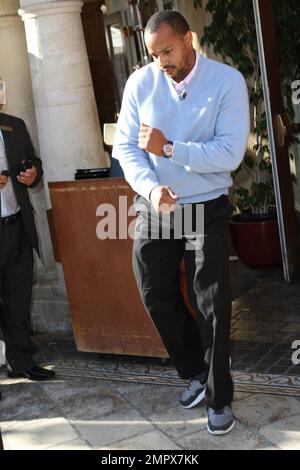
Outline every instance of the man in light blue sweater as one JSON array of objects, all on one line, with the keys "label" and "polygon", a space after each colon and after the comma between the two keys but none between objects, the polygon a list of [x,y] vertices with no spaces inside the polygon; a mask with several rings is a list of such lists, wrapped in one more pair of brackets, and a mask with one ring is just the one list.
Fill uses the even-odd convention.
[{"label": "man in light blue sweater", "polygon": [[[181,407],[191,408],[206,399],[208,415],[208,431],[215,435],[227,433],[234,427],[235,421],[231,406],[233,387],[229,369],[229,342],[231,311],[231,299],[229,275],[228,223],[232,208],[228,201],[228,190],[232,183],[230,173],[240,165],[246,149],[249,133],[249,104],[247,88],[243,76],[233,68],[204,57],[193,49],[191,32],[185,18],[177,12],[169,11],[153,14],[146,27],[145,42],[153,62],[132,74],[126,84],[113,153],[119,160],[127,180],[137,194],[135,201],[139,216],[137,225],[140,236],[135,239],[133,251],[133,268],[144,305],[152,319],[181,378],[192,380],[180,399]],[[191,235],[183,232],[180,238],[174,234],[174,214],[187,208],[191,208],[193,227],[198,226],[196,221],[199,204],[204,208],[204,231],[192,232],[195,240],[202,236],[202,246],[195,244],[195,250],[187,249],[186,240],[191,241]],[[145,236],[149,231],[149,213],[154,211],[159,214],[170,213],[170,238]],[[196,319],[189,313],[180,293],[179,266],[184,257],[190,300],[198,314]],[[163,225],[161,216],[159,224]]]}]

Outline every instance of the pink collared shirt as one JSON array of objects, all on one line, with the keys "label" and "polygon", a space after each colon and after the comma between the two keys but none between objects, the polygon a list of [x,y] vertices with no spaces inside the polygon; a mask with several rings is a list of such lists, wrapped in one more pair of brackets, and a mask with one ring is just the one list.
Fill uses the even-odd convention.
[{"label": "pink collared shirt", "polygon": [[193,77],[195,75],[199,60],[199,55],[197,51],[195,51],[196,55],[196,59],[194,67],[184,80],[179,83],[175,82],[177,81],[172,80],[172,83],[178,94],[179,96],[181,92],[182,93],[183,89],[184,91]]}]

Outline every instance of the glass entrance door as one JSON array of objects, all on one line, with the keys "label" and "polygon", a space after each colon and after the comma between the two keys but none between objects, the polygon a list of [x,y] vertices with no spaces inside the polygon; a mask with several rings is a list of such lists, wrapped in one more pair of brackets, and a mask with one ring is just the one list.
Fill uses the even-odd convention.
[{"label": "glass entrance door", "polygon": [[[300,84],[297,79],[300,79],[299,49],[300,37],[299,27],[293,28],[294,21],[300,14],[300,2],[276,0],[253,0],[261,69],[264,92],[264,97],[272,162],[274,184],[279,225],[285,282],[290,282],[299,277],[300,265],[300,145],[294,142],[295,138],[300,131],[300,103]],[[287,15],[291,15],[289,23]]]},{"label": "glass entrance door", "polygon": [[129,73],[126,47],[123,30],[122,19],[121,14],[117,13],[118,14],[111,15],[105,18],[106,35],[108,50],[112,66],[115,84],[116,104],[116,108],[119,112],[120,109],[123,93]]}]

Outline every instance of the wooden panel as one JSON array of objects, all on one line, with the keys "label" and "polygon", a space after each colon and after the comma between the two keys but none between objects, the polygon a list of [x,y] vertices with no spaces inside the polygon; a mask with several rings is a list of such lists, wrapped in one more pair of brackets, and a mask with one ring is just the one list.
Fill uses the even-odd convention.
[{"label": "wooden panel", "polygon": [[[96,237],[96,227],[101,217],[96,216],[97,207],[101,204],[110,203],[115,207],[118,221],[119,196],[127,196],[128,206],[132,204],[134,193],[124,179],[120,178],[110,179],[51,183],[49,185],[53,211],[53,217],[71,311],[73,327],[77,348],[82,351],[96,351],[100,352],[159,357],[168,357],[167,353],[152,323],[141,302],[132,270],[132,239],[101,240]],[[129,222],[135,219],[131,216]]]},{"label": "wooden panel", "polygon": [[58,245],[53,218],[53,213],[52,209],[48,209],[47,212],[47,217],[49,229],[52,245],[54,257],[55,261],[59,263],[61,262]]}]

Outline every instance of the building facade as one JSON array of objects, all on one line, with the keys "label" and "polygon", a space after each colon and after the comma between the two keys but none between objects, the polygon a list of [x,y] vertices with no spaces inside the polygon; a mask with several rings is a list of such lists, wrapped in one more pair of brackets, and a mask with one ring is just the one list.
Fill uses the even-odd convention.
[{"label": "building facade", "polygon": [[[204,28],[210,21],[209,15],[202,9],[195,9],[193,0],[69,0],[0,0],[0,76],[7,83],[7,104],[3,111],[24,118],[36,149],[44,164],[44,184],[30,193],[36,213],[36,219],[41,245],[42,260],[36,259],[35,283],[33,301],[33,326],[37,331],[71,332],[71,326],[62,270],[54,244],[51,214],[51,203],[48,190],[48,182],[73,180],[76,168],[93,168],[109,166],[109,160],[103,140],[103,125],[107,122],[115,122],[121,103],[123,90],[127,79],[134,69],[146,63],[149,59],[142,40],[142,27],[153,12],[165,9],[177,9],[187,18],[193,33],[195,49],[200,49],[200,40]],[[206,55],[215,58],[212,50],[202,50]],[[300,209],[300,199],[296,204]]]}]

